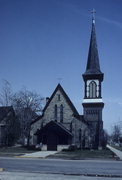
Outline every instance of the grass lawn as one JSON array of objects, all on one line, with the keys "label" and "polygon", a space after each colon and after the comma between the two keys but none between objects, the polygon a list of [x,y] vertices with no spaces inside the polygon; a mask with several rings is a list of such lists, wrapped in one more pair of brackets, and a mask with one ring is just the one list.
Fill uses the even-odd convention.
[{"label": "grass lawn", "polygon": [[78,150],[70,152],[71,151],[67,152],[60,152],[54,155],[51,155],[47,157],[49,158],[55,158],[70,159],[75,160],[90,159],[115,159],[113,156],[112,152],[110,150],[106,149],[107,150]]},{"label": "grass lawn", "polygon": [[[106,149],[107,150],[83,150],[67,151],[62,151],[57,153],[53,155],[48,156],[47,158],[56,158],[77,160],[77,159],[81,160],[79,159],[116,159],[113,156],[112,152],[110,150]],[[11,157],[23,155],[26,153],[32,153],[37,151],[31,150],[26,149],[28,148],[22,147],[3,147],[5,148],[0,148],[0,157]]]},{"label": "grass lawn", "polygon": [[17,156],[24,155],[26,153],[31,153],[36,151],[33,150],[28,150],[27,148],[23,147],[0,147],[0,156],[9,157]]}]

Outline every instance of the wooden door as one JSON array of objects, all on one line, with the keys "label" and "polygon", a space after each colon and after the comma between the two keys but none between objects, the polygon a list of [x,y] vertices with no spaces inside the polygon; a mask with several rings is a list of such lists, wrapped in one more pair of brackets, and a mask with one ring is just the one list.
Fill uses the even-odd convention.
[{"label": "wooden door", "polygon": [[48,133],[47,142],[47,150],[54,151],[58,150],[57,149],[57,135],[52,133],[50,133],[49,135]]}]

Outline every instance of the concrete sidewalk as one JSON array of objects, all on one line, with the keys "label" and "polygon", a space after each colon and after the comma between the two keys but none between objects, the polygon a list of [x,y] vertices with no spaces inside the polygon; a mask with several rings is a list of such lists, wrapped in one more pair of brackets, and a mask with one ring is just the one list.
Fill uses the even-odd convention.
[{"label": "concrete sidewalk", "polygon": [[27,158],[25,157],[30,158],[44,158],[50,155],[56,154],[58,152],[56,151],[37,151],[39,152],[29,153],[18,157],[22,157]]},{"label": "concrete sidewalk", "polygon": [[[53,179],[60,180],[110,180],[111,178],[109,177],[94,177],[82,176],[72,175],[74,176],[70,175],[56,174],[47,174],[33,173],[17,172],[0,172],[0,180],[36,180],[34,179],[39,180],[55,180]],[[112,180],[122,180],[122,178],[114,178],[112,177]]]},{"label": "concrete sidewalk", "polygon": [[107,145],[107,149],[108,148],[117,155],[120,159],[121,161],[122,159],[122,151],[116,149],[109,145]]}]

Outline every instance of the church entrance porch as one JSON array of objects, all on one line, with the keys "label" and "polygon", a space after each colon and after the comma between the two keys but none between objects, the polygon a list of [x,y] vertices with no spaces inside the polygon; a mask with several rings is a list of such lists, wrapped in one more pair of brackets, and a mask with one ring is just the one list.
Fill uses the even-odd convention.
[{"label": "church entrance porch", "polygon": [[57,122],[53,121],[52,121],[48,123],[41,129],[36,133],[38,141],[37,144],[43,143],[42,144],[47,146],[47,150],[51,150],[53,151],[58,150],[59,146],[60,145],[61,145],[60,148],[64,146],[64,145],[68,145],[71,144],[72,140],[72,136],[73,136],[71,132],[68,130],[61,124]]}]

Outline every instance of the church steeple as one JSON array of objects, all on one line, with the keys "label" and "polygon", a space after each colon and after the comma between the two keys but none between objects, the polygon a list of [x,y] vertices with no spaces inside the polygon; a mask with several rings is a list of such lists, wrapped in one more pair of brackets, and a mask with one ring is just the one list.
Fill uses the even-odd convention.
[{"label": "church steeple", "polygon": [[103,81],[103,74],[100,69],[99,57],[97,45],[96,35],[95,26],[95,14],[94,16],[95,10],[93,10],[92,13],[93,13],[92,18],[92,26],[91,35],[89,49],[87,63],[86,70],[84,74],[83,73],[83,78],[87,78],[90,75],[96,75],[100,74],[99,75]]},{"label": "church steeple", "polygon": [[90,43],[88,55],[86,70],[84,74],[83,75],[85,89],[84,87],[84,97],[82,105],[83,105],[84,113],[84,120],[90,125],[91,129],[91,136],[92,134],[91,140],[92,148],[98,149],[102,145],[103,133],[103,127],[102,114],[102,110],[104,106],[104,104],[102,100],[102,83],[104,74],[101,72],[100,68],[98,51],[96,38],[95,25],[95,14],[94,16],[95,11],[93,11],[92,22],[92,27]]},{"label": "church steeple", "polygon": [[93,73],[91,74],[101,73],[100,69],[99,60],[97,45],[96,39],[95,26],[94,20],[92,20],[92,27],[91,36],[89,50],[87,63],[86,72],[84,73]]}]

